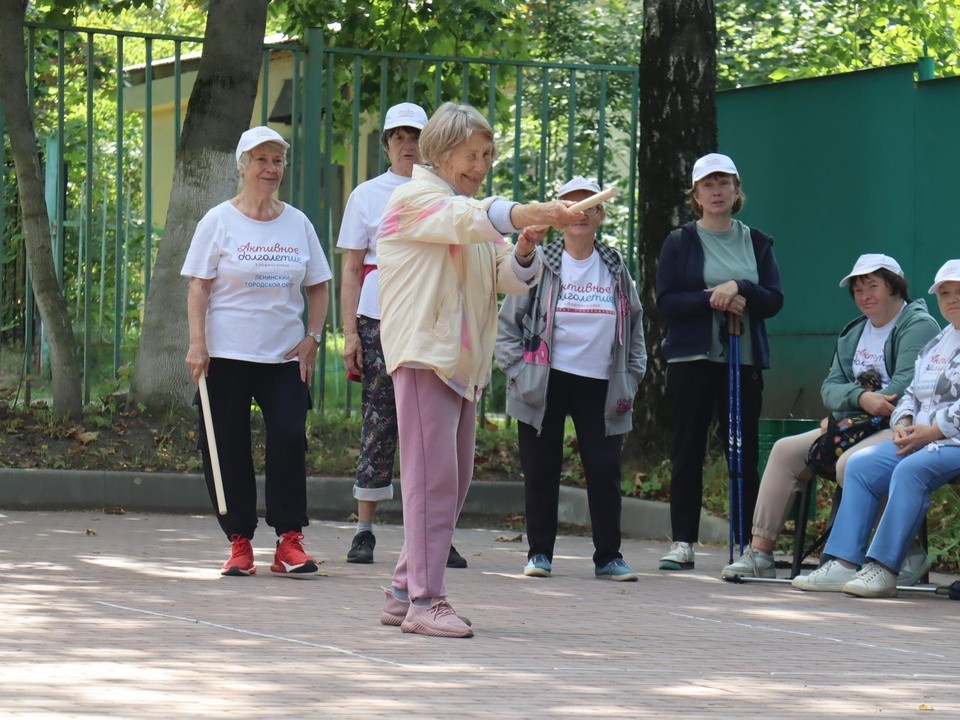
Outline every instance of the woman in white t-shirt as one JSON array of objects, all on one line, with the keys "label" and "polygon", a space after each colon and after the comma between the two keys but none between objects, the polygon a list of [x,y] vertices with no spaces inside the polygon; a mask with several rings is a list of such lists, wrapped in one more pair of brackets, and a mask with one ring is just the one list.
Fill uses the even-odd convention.
[{"label": "woman in white t-shirt", "polygon": [[[523,571],[526,576],[547,577],[551,574],[558,519],[559,489],[566,417],[572,417],[585,473],[594,547],[595,577],[634,582],[638,578],[620,554],[620,465],[623,434],[631,429],[634,397],[647,365],[638,293],[619,252],[595,240],[606,213],[601,205],[586,211],[584,219],[565,228],[561,239],[544,248],[542,281],[525,296],[507,296],[500,311],[496,357],[508,380],[507,412],[518,420],[519,449],[524,474],[528,561]],[[600,191],[599,185],[578,175],[561,188],[557,199],[579,201]]]},{"label": "woman in white t-shirt", "polygon": [[[822,402],[836,419],[866,414],[887,419],[913,377],[913,368],[918,352],[939,330],[923,299],[909,300],[908,284],[897,261],[888,255],[871,253],[860,256],[850,272],[840,282],[840,287],[846,287],[862,314],[849,323],[839,334],[830,370],[821,387]],[[731,580],[734,576],[771,578],[776,576],[773,554],[777,538],[795,496],[813,477],[806,464],[811,444],[827,430],[828,418],[824,418],[819,429],[780,439],[774,444],[764,471],[753,516],[752,541],[739,560],[725,567],[720,575]],[[836,461],[836,481],[842,486],[848,460],[856,453],[892,437],[892,430],[882,429],[847,449]],[[919,546],[910,563],[912,582],[916,582],[929,566],[925,553]]]},{"label": "woman in white t-shirt", "polygon": [[[897,595],[898,576],[910,542],[920,528],[929,507],[931,492],[960,476],[960,260],[954,259],[942,265],[929,292],[937,296],[940,312],[950,324],[921,350],[916,362],[913,379],[890,418],[894,428],[893,438],[858,453],[848,464],[843,496],[825,551],[832,559],[810,575],[794,578],[794,588],[817,591],[840,591],[862,597],[891,597]],[[867,542],[876,516],[886,495],[887,503],[868,550]]]},{"label": "woman in white t-shirt", "polygon": [[[302,548],[302,528],[308,524],[306,509],[305,421],[310,402],[309,389],[328,304],[329,267],[312,224],[302,212],[274,198],[283,177],[289,145],[275,130],[260,126],[242,133],[235,153],[241,186],[237,196],[212,208],[198,224],[180,274],[189,278],[188,317],[190,340],[186,361],[195,383],[205,374],[228,513],[217,518],[231,545],[231,555],[221,568],[222,575],[247,576],[256,573],[251,543],[257,523],[257,487],[251,455],[250,410],[253,399],[260,407],[266,428],[266,521],[279,537],[271,572],[290,577],[314,577],[318,565]],[[211,464],[201,415],[200,443],[208,489],[215,504]],[[305,331],[301,287],[306,294],[309,323]]]}]

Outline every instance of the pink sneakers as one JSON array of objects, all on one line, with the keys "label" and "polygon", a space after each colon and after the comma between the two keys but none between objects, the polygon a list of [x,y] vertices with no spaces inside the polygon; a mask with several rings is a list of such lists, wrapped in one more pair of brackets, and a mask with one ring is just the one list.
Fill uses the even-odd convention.
[{"label": "pink sneakers", "polygon": [[289,531],[282,534],[278,540],[273,564],[271,566],[271,573],[293,578],[314,578],[318,567],[314,559],[305,553],[302,543],[304,535],[298,531]]},{"label": "pink sneakers", "polygon": [[231,549],[231,554],[229,558],[223,565],[221,569],[221,575],[226,576],[248,576],[256,573],[256,567],[254,561],[254,553],[249,539],[236,534],[230,537],[232,542]]},{"label": "pink sneakers", "polygon": [[474,635],[472,628],[459,617],[445,598],[437,598],[428,606],[418,606],[412,603],[410,604],[405,617],[401,624],[401,630],[406,633],[416,633],[435,637],[468,638]]},{"label": "pink sneakers", "polygon": [[386,601],[380,617],[381,624],[389,626],[401,626],[407,614],[410,604],[409,600],[405,601],[397,599],[393,593],[392,589],[382,588],[386,597]]},{"label": "pink sneakers", "polygon": [[[408,612],[410,605],[409,601],[400,600],[395,597],[392,588],[381,588],[386,595],[386,601],[380,617],[381,624],[389,626],[401,626]],[[468,626],[472,625],[471,621],[467,618],[462,616],[458,616],[463,623]]]}]

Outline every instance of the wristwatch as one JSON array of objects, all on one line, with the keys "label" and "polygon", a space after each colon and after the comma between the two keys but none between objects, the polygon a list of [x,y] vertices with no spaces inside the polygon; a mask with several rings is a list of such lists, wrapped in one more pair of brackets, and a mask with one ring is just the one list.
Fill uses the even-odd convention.
[{"label": "wristwatch", "polygon": [[308,332],[305,334],[315,340],[319,347],[323,342],[323,335],[320,333]]}]

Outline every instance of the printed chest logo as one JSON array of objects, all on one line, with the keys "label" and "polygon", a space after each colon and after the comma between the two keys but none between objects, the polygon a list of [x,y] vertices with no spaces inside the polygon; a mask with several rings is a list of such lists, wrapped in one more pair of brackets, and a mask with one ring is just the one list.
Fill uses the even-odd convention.
[{"label": "printed chest logo", "polygon": [[615,315],[615,309],[612,285],[599,285],[595,283],[589,282],[579,284],[562,282],[558,299],[557,312],[574,313],[603,314]]},{"label": "printed chest logo", "polygon": [[[284,245],[278,242],[266,245],[259,245],[248,242],[238,247],[237,262],[250,263],[257,268],[267,268],[274,267],[278,269],[295,267],[303,265],[304,260],[298,247]],[[289,273],[279,272],[253,272],[251,278],[245,282],[246,287],[258,289],[285,289],[295,286],[293,278]]]}]

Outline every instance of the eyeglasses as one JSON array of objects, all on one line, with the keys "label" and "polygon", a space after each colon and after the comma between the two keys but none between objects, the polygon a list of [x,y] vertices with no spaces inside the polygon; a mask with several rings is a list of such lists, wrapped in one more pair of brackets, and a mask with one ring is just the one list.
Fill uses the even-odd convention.
[{"label": "eyeglasses", "polygon": [[596,215],[600,213],[603,209],[603,205],[601,204],[583,210],[584,215],[591,217]]}]

